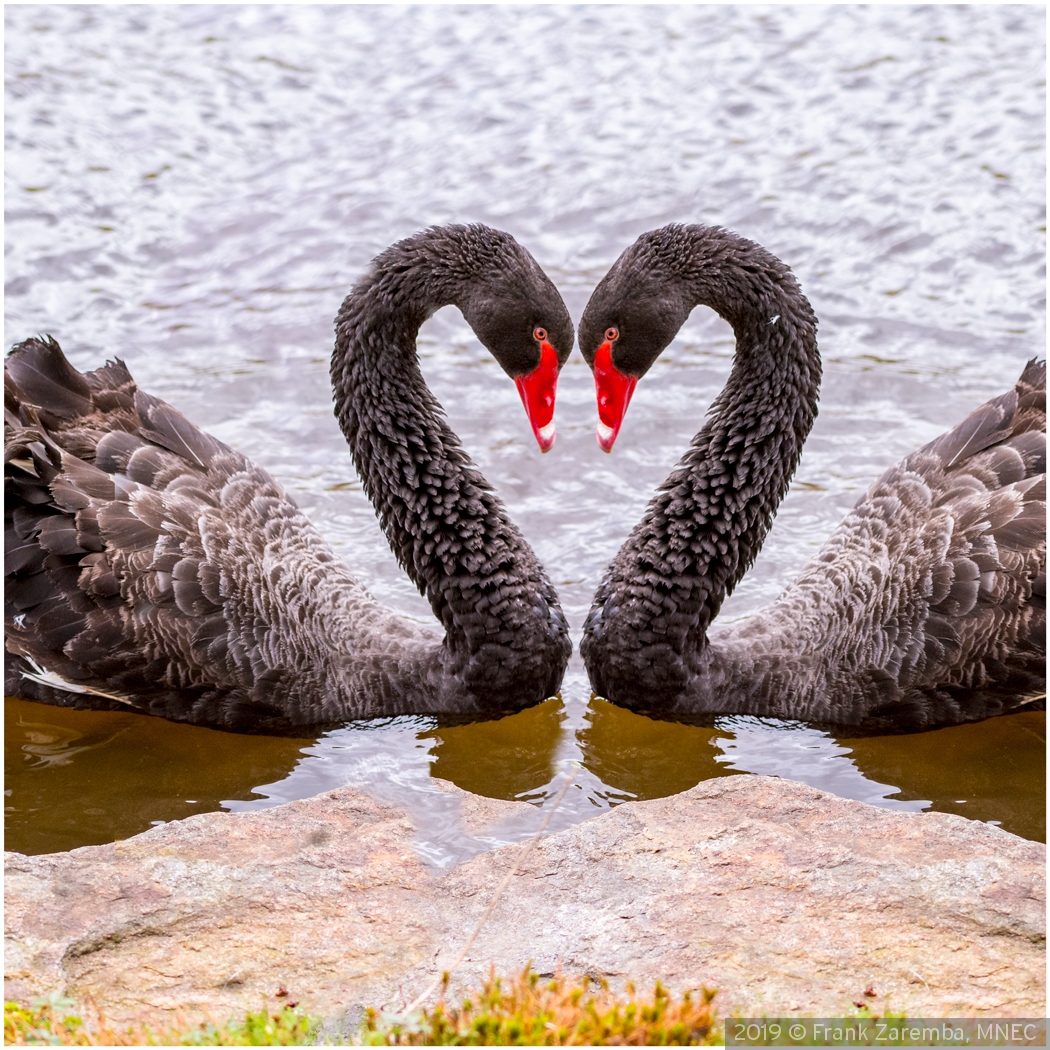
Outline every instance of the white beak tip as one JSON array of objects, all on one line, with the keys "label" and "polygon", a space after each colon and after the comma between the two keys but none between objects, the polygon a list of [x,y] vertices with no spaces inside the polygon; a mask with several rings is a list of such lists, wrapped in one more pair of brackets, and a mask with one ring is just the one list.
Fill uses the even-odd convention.
[{"label": "white beak tip", "polygon": [[556,435],[556,427],[553,421],[543,427],[538,428],[536,432],[537,439],[542,453],[548,452],[554,444]]}]

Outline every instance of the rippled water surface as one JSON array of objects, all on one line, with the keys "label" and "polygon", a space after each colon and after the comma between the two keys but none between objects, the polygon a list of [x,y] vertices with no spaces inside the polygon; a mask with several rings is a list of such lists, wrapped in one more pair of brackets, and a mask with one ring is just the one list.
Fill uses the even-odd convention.
[{"label": "rippled water surface", "polygon": [[[430,610],[396,566],[361,490],[331,412],[327,373],[332,317],[351,283],[377,251],[426,224],[478,220],[512,231],[549,271],[577,320],[593,285],[637,234],[672,220],[720,223],[764,244],[793,267],[818,315],[825,370],[820,416],[764,551],[723,612],[740,618],[774,597],[879,472],[1008,386],[1043,343],[1043,11],[1037,7],[131,7],[7,7],[7,344],[48,330],[81,369],[121,355],[141,384],[276,474],[380,600],[423,619]],[[299,740],[236,736],[119,713],[76,712],[8,700],[6,847],[35,853],[113,839],[195,811],[260,807],[355,782],[409,807],[421,821],[421,848],[440,864],[528,831],[533,810],[482,841],[461,833],[453,797],[436,789],[432,776],[496,797],[548,800],[574,762],[577,780],[554,820],[569,824],[625,799],[673,794],[711,776],[768,772],[897,809],[946,809],[1044,838],[1044,714],[1031,712],[917,736],[840,740],[806,727],[731,717],[705,728],[652,721],[592,700],[577,656],[559,699],[498,722],[439,729],[426,719],[400,719]],[[426,323],[419,339],[424,371],[453,425],[552,574],[576,638],[601,572],[680,453],[728,374],[733,347],[727,324],[700,308],[638,388],[613,457],[596,449],[592,379],[576,354],[559,382],[558,446],[541,459],[512,386],[451,307]]]}]

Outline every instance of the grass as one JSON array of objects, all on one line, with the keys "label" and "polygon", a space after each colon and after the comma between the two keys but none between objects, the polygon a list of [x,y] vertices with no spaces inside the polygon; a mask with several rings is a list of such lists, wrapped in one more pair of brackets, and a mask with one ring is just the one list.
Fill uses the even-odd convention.
[{"label": "grass", "polygon": [[[355,1045],[391,1046],[450,1045],[719,1045],[721,1031],[710,1006],[715,993],[704,988],[697,997],[688,992],[676,999],[658,981],[650,997],[638,997],[630,984],[626,998],[612,994],[604,982],[593,988],[587,978],[577,981],[559,976],[544,979],[527,969],[510,982],[493,975],[458,1006],[448,1006],[444,1000],[408,1016],[368,1009],[360,1028],[349,1041]],[[77,1011],[71,1000],[56,997],[27,1006],[5,1003],[5,1045],[124,1046],[314,1045],[341,1041],[322,1036],[321,1023],[288,1006],[276,1013],[261,1011],[222,1025],[174,1021],[162,1029],[140,1024],[123,1027],[109,1023],[95,1011]]]},{"label": "grass", "polygon": [[442,999],[432,1010],[425,1010],[417,1017],[408,1018],[367,1010],[359,1041],[367,1045],[493,1045],[518,1046],[621,1045],[708,1045],[722,1041],[715,1038],[719,1028],[710,1008],[715,992],[704,989],[696,999],[687,991],[678,1002],[658,981],[651,998],[638,999],[631,984],[626,999],[612,995],[604,982],[592,993],[588,981],[574,982],[560,976],[544,979],[526,970],[505,987],[502,979],[492,974],[480,990],[457,1007],[447,1007]]},{"label": "grass", "polygon": [[5,1002],[4,1045],[103,1046],[157,1046],[314,1045],[319,1023],[286,1006],[275,1014],[264,1011],[247,1014],[243,1021],[230,1021],[223,1025],[175,1020],[162,1028],[141,1024],[121,1026],[110,1023],[95,1011],[85,1010],[77,1011],[73,1001],[57,996],[47,1000],[39,1000],[27,1008],[13,1002]]}]

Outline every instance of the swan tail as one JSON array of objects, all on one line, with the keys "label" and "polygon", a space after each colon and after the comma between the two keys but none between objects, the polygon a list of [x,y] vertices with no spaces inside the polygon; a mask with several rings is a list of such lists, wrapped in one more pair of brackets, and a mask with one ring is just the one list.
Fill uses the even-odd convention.
[{"label": "swan tail", "polygon": [[[217,573],[206,562],[199,522],[201,508],[214,505],[214,486],[205,471],[222,455],[241,459],[162,402],[139,391],[124,364],[117,360],[85,375],[73,368],[53,339],[47,337],[18,344],[5,362],[5,634],[9,657],[5,685],[20,695],[78,706],[135,706],[145,710],[190,708],[223,692],[207,684],[230,677],[221,659],[226,633],[215,629],[214,617],[221,609]],[[173,484],[181,495],[163,499]]]},{"label": "swan tail", "polygon": [[[999,445],[1014,444],[1025,458],[1027,474],[1045,473],[1046,383],[1046,363],[1033,359],[1026,366],[1013,389],[981,406],[954,428],[918,451],[935,453],[941,460],[945,470],[956,468],[971,457]],[[1042,445],[1036,440],[1028,442],[1018,440],[1023,434],[1044,435]],[[1041,448],[1042,458],[1037,454]]]},{"label": "swan tail", "polygon": [[1046,449],[1046,362],[1030,361],[1012,390],[975,410],[955,428],[909,457],[902,466],[924,476],[931,505],[923,530],[929,549],[941,552],[930,565],[927,619],[923,625],[922,670],[917,679],[946,690],[963,709],[969,706],[962,690],[1001,696],[1004,711],[1045,690],[1046,608]]},{"label": "swan tail", "polygon": [[140,390],[120,360],[83,375],[71,366],[54,340],[42,337],[17,345],[7,359],[5,370],[5,685],[13,694],[64,706],[136,709],[175,720],[267,732],[334,721],[329,707],[340,685],[330,659],[346,642],[340,602],[371,614],[376,605],[275,481],[243,456],[197,428],[172,407]]},{"label": "swan tail", "polygon": [[783,596],[737,633],[750,640],[758,633],[800,639],[792,646],[819,669],[820,686],[812,704],[815,717],[890,729],[912,729],[977,720],[1032,704],[1026,699],[1045,692],[1046,609],[1045,478],[1045,363],[1032,361],[1012,389],[978,408],[953,428],[887,471],[865,494]]}]

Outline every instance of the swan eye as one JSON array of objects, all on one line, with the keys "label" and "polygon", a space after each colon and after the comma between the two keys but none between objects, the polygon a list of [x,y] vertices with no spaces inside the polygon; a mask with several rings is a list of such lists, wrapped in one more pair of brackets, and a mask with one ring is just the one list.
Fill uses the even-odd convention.
[{"label": "swan eye", "polygon": [[533,333],[534,339],[540,342],[547,340],[548,334],[546,330],[542,327],[536,327]]},{"label": "swan eye", "polygon": [[618,339],[619,335],[619,330],[615,327],[609,327],[605,333],[605,341],[612,342]]}]

